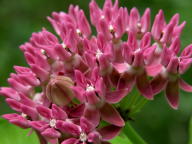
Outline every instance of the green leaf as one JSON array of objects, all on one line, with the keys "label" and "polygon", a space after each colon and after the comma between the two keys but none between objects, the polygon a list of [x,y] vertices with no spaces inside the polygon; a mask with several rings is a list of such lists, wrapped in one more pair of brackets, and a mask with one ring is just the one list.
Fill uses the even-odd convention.
[{"label": "green leaf", "polygon": [[134,144],[126,137],[116,136],[118,137],[116,137],[110,141],[112,144]]},{"label": "green leaf", "polygon": [[9,123],[8,121],[1,119],[0,120],[0,144],[38,144],[39,142],[37,137],[35,133],[33,133],[29,136],[26,135],[29,133],[30,129],[25,130],[18,127],[14,125]]}]

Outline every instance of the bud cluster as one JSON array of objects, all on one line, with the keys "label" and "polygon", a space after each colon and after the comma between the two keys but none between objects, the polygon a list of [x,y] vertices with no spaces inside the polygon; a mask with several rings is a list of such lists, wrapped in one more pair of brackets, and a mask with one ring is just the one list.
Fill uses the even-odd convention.
[{"label": "bud cluster", "polygon": [[[172,108],[177,109],[179,104],[179,88],[185,91],[192,92],[192,87],[183,80],[180,76],[184,74],[190,67],[192,60],[192,45],[188,46],[180,53],[180,36],[186,22],[179,24],[179,15],[175,14],[167,24],[162,9],[158,12],[151,27],[150,10],[148,7],[141,17],[136,8],[133,8],[128,12],[127,8],[119,7],[118,0],[113,4],[111,0],[106,0],[102,9],[92,0],[89,5],[91,22],[96,29],[97,35],[92,35],[91,27],[83,11],[77,6],[70,5],[68,13],[60,12],[53,12],[51,17],[48,18],[58,36],[56,36],[44,28],[39,32],[33,33],[29,41],[19,47],[23,52],[29,67],[14,66],[16,73],[11,74],[8,80],[10,87],[1,87],[0,94],[6,96],[6,101],[12,109],[18,113],[2,115],[9,122],[23,128],[31,128],[36,131],[40,139],[41,144],[47,144],[48,142],[52,144],[109,144],[108,141],[118,135],[125,124],[124,120],[113,104],[118,103],[130,93],[135,86],[143,97],[151,101],[157,93],[164,91],[168,102]],[[107,123],[105,126],[101,125],[102,120]],[[122,39],[127,36],[127,40]]]}]

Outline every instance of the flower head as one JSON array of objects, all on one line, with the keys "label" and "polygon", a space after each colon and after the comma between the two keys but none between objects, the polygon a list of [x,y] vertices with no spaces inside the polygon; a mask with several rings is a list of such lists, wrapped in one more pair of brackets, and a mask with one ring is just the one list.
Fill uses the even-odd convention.
[{"label": "flower head", "polygon": [[[118,7],[118,0],[113,4],[111,0],[106,0],[103,8],[99,8],[96,2],[92,0],[89,5],[91,22],[96,28],[96,35],[92,35],[91,27],[83,11],[77,6],[70,5],[68,13],[62,12],[53,12],[51,17],[47,17],[58,36],[56,36],[44,28],[39,32],[33,33],[29,41],[19,47],[23,52],[29,67],[14,66],[16,74],[12,73],[8,81],[11,87],[1,87],[0,93],[6,97],[6,101],[17,114],[5,114],[3,117],[12,123],[23,128],[32,128],[43,140],[52,144],[85,144],[87,143],[102,144],[118,135],[125,124],[124,120],[114,104],[118,103],[131,92],[132,88],[136,86],[141,95],[150,100],[153,99],[155,94],[165,90],[167,100],[171,107],[177,108],[179,101],[179,88],[191,92],[192,86],[189,85],[179,76],[184,74],[190,66],[192,61],[192,45],[187,46],[179,56],[180,46],[180,36],[186,22],[179,24],[179,14],[173,16],[169,23],[166,23],[162,9],[156,16],[151,28],[150,11],[148,7],[141,17],[137,8],[132,8],[128,14],[127,8]],[[104,120],[108,126],[101,127],[100,125]],[[128,36],[127,40],[122,39],[124,35]]]}]

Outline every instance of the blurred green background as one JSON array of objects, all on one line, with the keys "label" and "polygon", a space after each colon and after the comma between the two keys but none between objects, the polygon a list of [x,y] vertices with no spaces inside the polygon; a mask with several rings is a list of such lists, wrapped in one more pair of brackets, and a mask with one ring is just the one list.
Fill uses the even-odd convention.
[{"label": "blurred green background", "polygon": [[[78,4],[81,8],[85,10],[87,16],[89,16],[88,9],[88,4],[90,0],[19,0],[0,0],[0,86],[6,86],[9,73],[13,72],[13,65],[26,65],[22,52],[17,47],[28,40],[32,32],[40,31],[42,27],[46,27],[48,30],[53,31],[49,23],[46,19],[53,11],[67,11],[69,4]],[[138,114],[133,122],[131,122],[140,135],[150,144],[187,144],[189,138],[188,127],[189,120],[192,113],[192,95],[181,91],[180,103],[180,107],[177,111],[170,109],[164,98],[163,94],[156,96],[154,101],[148,103],[144,108],[141,113]],[[137,7],[142,14],[144,9],[148,7],[151,8],[152,14],[152,20],[159,9],[163,9],[167,20],[169,20],[174,13],[179,13],[181,16],[181,21],[187,21],[187,24],[182,35],[182,47],[184,47],[192,42],[192,0],[119,0],[121,6],[125,6],[129,8]],[[17,144],[17,139],[20,138],[24,141],[18,141],[18,144],[32,144],[37,143],[34,136],[27,137],[26,133],[12,126],[7,126],[7,122],[0,120],[0,144],[9,144],[13,143]],[[0,99],[0,115],[11,111],[3,101],[2,96]],[[185,74],[184,79],[188,82],[192,84],[191,75],[192,77],[192,68]],[[100,6],[103,4],[104,0],[97,0]]]}]

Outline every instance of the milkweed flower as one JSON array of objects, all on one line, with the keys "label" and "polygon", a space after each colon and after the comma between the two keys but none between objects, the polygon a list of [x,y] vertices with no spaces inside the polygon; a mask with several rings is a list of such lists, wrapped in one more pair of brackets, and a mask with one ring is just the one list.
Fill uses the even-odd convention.
[{"label": "milkweed flower", "polygon": [[[118,104],[121,100],[129,94],[134,86],[136,86],[141,95],[147,99],[152,100],[157,93],[165,90],[167,100],[171,107],[177,109],[179,102],[179,88],[191,93],[192,87],[188,84],[180,77],[190,68],[192,60],[192,45],[187,46],[178,56],[180,49],[180,36],[186,22],[179,24],[179,14],[174,15],[167,24],[162,10],[156,15],[153,24],[150,19],[150,8],[146,9],[142,16],[137,9],[133,7],[128,13],[128,8],[118,7],[118,0],[113,4],[111,0],[106,0],[103,8],[99,8],[96,2],[92,0],[89,5],[90,11],[91,24],[96,27],[97,34],[92,36],[91,26],[84,13],[78,6],[70,5],[68,13],[62,12],[54,12],[48,19],[58,36],[56,36],[44,28],[39,32],[33,33],[29,41],[19,47],[23,52],[29,67],[14,66],[16,73],[12,73],[8,79],[9,87],[1,87],[0,94],[5,96],[7,104],[18,113],[2,115],[10,122],[22,128],[31,128],[38,134],[41,144],[47,144],[48,142],[52,144],[74,144],[85,143],[105,144],[120,133],[126,123],[114,104]],[[100,126],[104,120],[108,124],[105,126]],[[127,40],[123,39],[124,35],[128,36]]]}]

